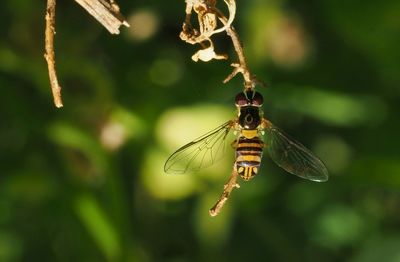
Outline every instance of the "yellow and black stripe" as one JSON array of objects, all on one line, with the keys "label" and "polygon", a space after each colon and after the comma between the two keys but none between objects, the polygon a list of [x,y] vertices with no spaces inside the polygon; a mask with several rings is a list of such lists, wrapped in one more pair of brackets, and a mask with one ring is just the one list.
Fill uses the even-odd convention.
[{"label": "yellow and black stripe", "polygon": [[236,153],[236,169],[239,175],[245,180],[249,180],[256,175],[260,166],[263,150],[264,144],[262,140],[258,137],[248,138],[242,136],[237,140]]}]

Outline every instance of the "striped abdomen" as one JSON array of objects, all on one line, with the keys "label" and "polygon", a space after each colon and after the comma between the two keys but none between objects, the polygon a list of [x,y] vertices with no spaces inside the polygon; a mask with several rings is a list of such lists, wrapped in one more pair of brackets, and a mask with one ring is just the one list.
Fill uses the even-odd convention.
[{"label": "striped abdomen", "polygon": [[236,169],[239,175],[245,180],[249,180],[256,175],[260,166],[263,150],[264,144],[262,140],[258,137],[254,137],[250,139],[242,136],[237,140],[236,155]]}]

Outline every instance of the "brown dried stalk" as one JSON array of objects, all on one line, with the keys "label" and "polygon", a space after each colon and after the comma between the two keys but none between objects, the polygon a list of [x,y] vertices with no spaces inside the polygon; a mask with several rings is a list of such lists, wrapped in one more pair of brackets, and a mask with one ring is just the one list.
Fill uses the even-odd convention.
[{"label": "brown dried stalk", "polygon": [[[232,25],[236,12],[236,5],[235,0],[223,0],[228,7],[229,13],[228,19],[216,6],[218,0],[185,0],[186,4],[186,17],[179,37],[184,41],[190,44],[199,44],[202,48],[191,57],[195,61],[201,60],[207,62],[213,59],[226,59],[227,55],[219,55],[215,53],[213,42],[211,38],[214,34],[226,31],[227,35],[231,38],[234,48],[238,58],[238,62],[231,64],[234,68],[233,71],[222,83],[226,83],[239,73],[243,74],[244,82],[244,90],[254,89],[257,84],[264,86],[249,70],[240,39],[237,32]],[[216,203],[209,211],[210,216],[216,216],[220,211],[228,199],[233,189],[238,188],[237,178],[238,174],[236,170],[236,162],[233,167],[232,173],[230,178],[224,186],[224,191]],[[193,28],[191,22],[191,18],[193,11],[196,13],[199,25],[199,29]],[[218,20],[223,26],[218,28]]]},{"label": "brown dried stalk", "polygon": [[125,19],[120,12],[120,8],[119,7],[114,0],[74,0],[79,4],[91,15],[99,22],[112,34],[120,34],[119,27],[122,25],[129,27],[128,23]]},{"label": "brown dried stalk", "polygon": [[61,87],[58,82],[55,66],[54,38],[55,32],[55,16],[56,0],[47,0],[47,7],[45,19],[46,20],[45,37],[45,52],[44,56],[47,62],[50,81],[55,107],[59,108],[63,106],[61,95]]},{"label": "brown dried stalk", "polygon": [[240,188],[240,186],[237,182],[238,172],[237,174],[236,167],[236,162],[233,166],[233,168],[231,176],[227,183],[224,186],[224,190],[220,197],[216,203],[209,211],[210,216],[215,217],[213,216],[217,216],[228,199],[230,195],[231,192],[236,188]]},{"label": "brown dried stalk", "polygon": [[[231,37],[233,44],[239,60],[239,63],[233,63],[230,65],[234,67],[234,68],[233,72],[222,82],[226,83],[230,81],[233,77],[237,75],[237,73],[241,73],[243,76],[245,89],[252,89],[254,88],[256,83],[255,80],[255,76],[251,74],[247,64],[247,61],[244,54],[243,47],[241,43],[238,35],[236,31],[233,27],[234,26],[229,26],[226,30],[227,34]],[[227,20],[225,16],[222,15],[224,14],[220,14],[219,18],[222,23],[227,24]]]},{"label": "brown dried stalk", "polygon": [[[59,84],[56,72],[55,65],[54,39],[55,31],[56,4],[56,0],[48,0],[45,19],[46,20],[45,37],[45,52],[44,56],[47,62],[50,81],[55,106],[59,108],[63,106],[61,95],[61,87]],[[119,11],[119,7],[114,0],[74,0],[78,3],[90,13],[94,17],[112,34],[119,34],[119,27],[122,25],[129,27],[128,23]]]}]

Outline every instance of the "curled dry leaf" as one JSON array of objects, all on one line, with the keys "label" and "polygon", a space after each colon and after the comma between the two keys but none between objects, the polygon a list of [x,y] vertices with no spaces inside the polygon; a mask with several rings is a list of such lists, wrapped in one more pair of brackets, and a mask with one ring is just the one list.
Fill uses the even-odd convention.
[{"label": "curled dry leaf", "polygon": [[[227,21],[224,25],[223,27],[213,31],[213,34],[219,33],[227,30],[227,28],[231,27],[232,24],[234,20],[236,13],[236,4],[234,0],[224,0],[228,8],[229,13],[229,17]],[[220,12],[218,10],[214,10],[218,13]],[[221,15],[219,15],[219,18],[221,18]]]},{"label": "curled dry leaf", "polygon": [[229,57],[225,54],[221,54],[221,55],[215,53],[214,48],[212,41],[208,41],[210,42],[210,46],[204,49],[202,49],[198,51],[192,56],[192,60],[196,62],[199,60],[204,61],[202,62],[207,62],[213,59],[220,60],[225,60]]},{"label": "curled dry leaf", "polygon": [[[223,54],[216,54],[213,45],[211,38],[214,34],[225,31],[230,26],[234,19],[236,11],[236,5],[234,0],[224,0],[228,7],[229,13],[229,17],[222,27],[217,29],[218,24],[218,20],[221,21],[221,17],[224,17],[222,13],[216,8],[216,0],[186,0],[186,17],[180,37],[182,40],[191,44],[199,44],[203,46],[206,41],[210,43],[209,47],[201,49],[192,56],[193,61],[201,60],[206,62],[215,59],[227,59],[227,55]],[[191,22],[192,10],[196,13],[199,26],[199,29],[193,28]]]}]

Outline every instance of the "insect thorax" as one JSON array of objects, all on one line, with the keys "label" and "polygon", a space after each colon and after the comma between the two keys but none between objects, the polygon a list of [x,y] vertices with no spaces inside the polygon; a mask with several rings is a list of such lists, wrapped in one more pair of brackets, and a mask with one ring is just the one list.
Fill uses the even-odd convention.
[{"label": "insect thorax", "polygon": [[261,123],[260,108],[255,106],[245,106],[240,108],[239,115],[239,124],[243,129],[248,130],[253,130],[258,128],[258,127]]}]

